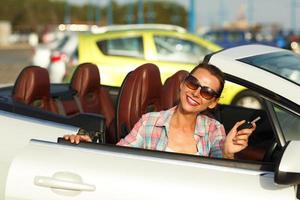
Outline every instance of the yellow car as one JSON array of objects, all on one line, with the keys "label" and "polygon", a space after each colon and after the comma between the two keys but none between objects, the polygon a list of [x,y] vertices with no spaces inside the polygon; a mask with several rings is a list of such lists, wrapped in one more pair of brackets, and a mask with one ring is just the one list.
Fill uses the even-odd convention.
[{"label": "yellow car", "polygon": [[[189,71],[196,65],[203,60],[204,56],[215,51],[221,50],[221,48],[215,44],[187,32],[182,28],[176,26],[164,25],[121,25],[102,31],[98,34],[83,34],[79,36],[78,57],[79,63],[90,62],[94,63],[99,67],[101,79],[101,84],[109,86],[119,87],[128,72],[143,64],[148,62],[156,64],[160,68],[161,74],[162,82],[177,71],[183,69]],[[221,103],[230,104],[235,95],[246,88],[228,83],[225,86],[224,93],[226,93],[226,98],[221,98]]]}]

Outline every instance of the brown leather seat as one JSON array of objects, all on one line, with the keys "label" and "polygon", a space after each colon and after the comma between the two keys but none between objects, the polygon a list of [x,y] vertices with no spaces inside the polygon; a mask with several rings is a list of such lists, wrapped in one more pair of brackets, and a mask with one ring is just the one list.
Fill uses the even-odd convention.
[{"label": "brown leather seat", "polygon": [[71,89],[76,91],[77,95],[82,111],[82,112],[91,113],[101,114],[105,117],[107,130],[108,130],[107,137],[108,142],[112,142],[115,138],[114,133],[114,128],[113,121],[115,116],[115,112],[112,100],[108,92],[104,87],[100,85],[100,76],[99,71],[97,66],[91,63],[81,63],[77,68],[72,77],[70,85]]},{"label": "brown leather seat", "polygon": [[79,106],[77,104],[74,98],[74,96],[71,92],[67,92],[61,96],[57,97],[55,97],[56,104],[58,108],[59,114],[66,116],[69,116],[79,114],[80,112]]},{"label": "brown leather seat", "polygon": [[12,96],[13,100],[29,105],[35,106],[48,111],[58,113],[58,110],[55,103],[50,94],[50,84],[48,72],[46,69],[36,66],[28,66],[23,69],[19,75],[16,81],[12,92]]},{"label": "brown leather seat", "polygon": [[178,103],[179,99],[179,97],[180,85],[185,78],[187,75],[188,77],[189,72],[184,70],[180,70],[166,80],[162,87],[160,101],[161,109],[164,110],[168,109],[174,106]]},{"label": "brown leather seat", "polygon": [[159,68],[156,65],[149,63],[140,66],[133,71],[128,74],[124,80],[120,89],[119,96],[117,102],[116,116],[116,120],[117,140],[127,135],[129,132],[144,113],[151,111],[156,111],[160,109],[160,91],[162,86]]}]

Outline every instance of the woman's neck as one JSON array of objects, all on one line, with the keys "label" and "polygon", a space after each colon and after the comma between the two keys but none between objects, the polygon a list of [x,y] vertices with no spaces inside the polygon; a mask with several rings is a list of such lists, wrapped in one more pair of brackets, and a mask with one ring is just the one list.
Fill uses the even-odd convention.
[{"label": "woman's neck", "polygon": [[172,118],[171,122],[172,126],[181,129],[187,129],[191,131],[194,131],[196,123],[197,114],[193,113],[188,113],[184,112],[180,106],[178,106],[173,115]]}]

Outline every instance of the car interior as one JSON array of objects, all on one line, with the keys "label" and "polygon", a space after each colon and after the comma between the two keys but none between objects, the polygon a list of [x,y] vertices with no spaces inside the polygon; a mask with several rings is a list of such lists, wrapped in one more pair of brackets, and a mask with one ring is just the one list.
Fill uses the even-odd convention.
[{"label": "car interior", "polygon": [[[159,68],[156,65],[149,63],[144,64],[129,73],[116,93],[116,89],[101,85],[99,70],[97,66],[91,63],[84,63],[77,66],[70,83],[58,84],[50,84],[47,70],[37,66],[33,66],[25,67],[17,79],[13,87],[8,87],[0,89],[0,105],[2,110],[4,110],[28,116],[76,126],[86,130],[86,131],[100,134],[100,143],[114,145],[130,131],[133,126],[144,113],[152,111],[157,111],[171,108],[178,102],[179,88],[180,84],[189,73],[183,70],[179,71],[169,78],[162,85]],[[257,122],[257,128],[254,133],[250,136],[248,148],[236,154],[235,159],[253,161],[272,162],[272,153],[274,149],[275,136],[267,114],[264,109],[255,109],[242,107],[231,105],[223,105],[219,104],[215,109],[202,113],[219,120],[224,126],[227,133],[236,122],[244,119],[251,120],[260,115],[261,120]],[[109,92],[110,88],[115,92]]]}]

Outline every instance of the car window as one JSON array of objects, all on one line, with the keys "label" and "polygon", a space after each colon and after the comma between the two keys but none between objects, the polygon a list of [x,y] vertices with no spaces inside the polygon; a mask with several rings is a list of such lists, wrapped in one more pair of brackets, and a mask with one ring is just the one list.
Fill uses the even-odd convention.
[{"label": "car window", "polygon": [[212,52],[210,50],[191,41],[181,39],[173,37],[167,36],[154,36],[155,45],[157,50],[157,54],[158,60],[164,61],[192,63],[196,64],[202,61],[205,55]]},{"label": "car window", "polygon": [[98,41],[97,44],[98,47],[104,55],[118,56],[137,57],[142,58],[144,57],[143,42],[142,37],[131,37],[129,38],[123,38],[104,40]]},{"label": "car window", "polygon": [[300,140],[300,132],[299,134],[300,128],[300,116],[299,116],[284,109],[280,107],[275,105],[274,107],[278,120],[286,141],[295,140]]},{"label": "car window", "polygon": [[[266,155],[268,155],[269,150],[275,139],[275,131],[272,126],[270,117],[268,116],[264,101],[267,100],[259,92],[256,87],[255,91],[249,87],[245,87],[245,81],[231,80],[226,80],[224,88],[221,96],[219,102],[218,106],[215,113],[213,113],[217,120],[221,122],[224,126],[226,133],[230,131],[236,122],[243,120],[251,121],[260,116],[260,120],[256,122],[256,129],[249,138],[248,143],[248,147],[242,151],[236,154],[235,158],[241,160],[262,161],[266,161]],[[226,77],[230,79],[230,76]]]},{"label": "car window", "polygon": [[299,85],[300,85],[300,55],[291,52],[285,51],[287,52],[280,52],[264,54],[265,55],[254,56],[246,58],[241,59],[240,61],[253,65],[271,72],[276,74],[289,80]]}]

